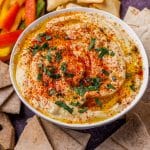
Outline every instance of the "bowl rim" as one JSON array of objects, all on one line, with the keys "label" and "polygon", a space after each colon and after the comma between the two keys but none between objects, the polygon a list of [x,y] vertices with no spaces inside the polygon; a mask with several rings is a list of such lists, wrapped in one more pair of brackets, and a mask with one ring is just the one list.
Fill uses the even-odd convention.
[{"label": "bowl rim", "polygon": [[[72,8],[64,9],[60,10],[51,12],[41,17],[29,25],[22,33],[18,39],[12,51],[12,53],[10,59],[10,65],[9,69],[11,81],[14,88],[17,94],[23,103],[33,112],[39,116],[53,123],[67,128],[76,129],[88,129],[104,125],[112,122],[118,119],[129,111],[139,102],[143,95],[146,89],[148,84],[149,72],[148,58],[145,50],[142,43],[134,31],[124,22],[119,18],[109,13],[102,10],[91,8],[81,7],[83,8],[77,7]],[[26,101],[20,93],[18,89],[14,80],[13,71],[14,63],[14,58],[16,50],[16,49],[23,38],[27,33],[44,20],[50,17],[63,13],[67,12],[71,12],[72,11],[77,12],[81,11],[79,12],[99,13],[103,15],[112,19],[116,22],[121,25],[121,26],[129,35],[136,43],[136,45],[138,45],[140,53],[142,57],[144,70],[143,78],[143,82],[140,88],[139,92],[136,96],[134,100],[123,110],[119,113],[105,120],[91,123],[79,124],[69,124],[49,117],[37,110]]]}]

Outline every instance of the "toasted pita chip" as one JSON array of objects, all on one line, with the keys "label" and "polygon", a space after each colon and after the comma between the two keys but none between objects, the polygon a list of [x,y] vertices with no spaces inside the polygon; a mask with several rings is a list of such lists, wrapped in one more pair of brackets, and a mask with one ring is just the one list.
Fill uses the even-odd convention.
[{"label": "toasted pita chip", "polygon": [[110,136],[107,140],[106,140],[95,149],[96,150],[126,150],[126,149],[114,141],[113,140]]},{"label": "toasted pita chip", "polygon": [[47,0],[47,11],[51,11],[56,8],[60,5],[62,5],[69,2],[74,1],[72,0]]},{"label": "toasted pita chip", "polygon": [[77,0],[77,3],[103,3],[105,1],[103,0]]},{"label": "toasted pita chip", "polygon": [[11,86],[9,87],[7,87],[0,89],[0,106],[4,103],[13,92],[13,87]]},{"label": "toasted pita chip", "polygon": [[134,26],[133,18],[134,18],[139,14],[140,10],[134,7],[130,6],[129,7],[124,18],[124,21],[129,24],[133,24]]},{"label": "toasted pita chip", "polygon": [[149,134],[150,134],[150,118],[149,120],[150,116],[150,104],[146,103],[148,104],[146,104],[142,102],[138,103],[136,107],[127,114],[127,120],[130,119],[130,115],[132,115],[132,113],[137,113],[140,117],[144,124]]},{"label": "toasted pita chip", "polygon": [[0,142],[1,148],[2,146],[5,150],[8,149],[12,149],[14,148],[15,132],[13,127],[7,115],[3,113],[0,113]]},{"label": "toasted pita chip", "polygon": [[51,150],[53,149],[46,136],[41,126],[37,117],[35,116],[29,120],[22,133],[15,148],[15,150]]},{"label": "toasted pita chip", "polygon": [[63,130],[67,133],[82,145],[86,147],[87,144],[91,136],[90,134],[86,133],[84,133],[72,130],[63,128]]},{"label": "toasted pita chip", "polygon": [[5,62],[4,64],[1,60],[0,62],[0,88],[1,88],[11,85],[11,82],[9,74],[9,67]]},{"label": "toasted pita chip", "polygon": [[82,7],[83,6],[73,3],[68,3],[66,6],[66,8],[78,7]]},{"label": "toasted pita chip", "polygon": [[42,124],[46,134],[47,134],[48,139],[51,141],[52,145],[55,150],[79,150],[83,149],[83,146],[75,140],[70,136],[67,134],[57,126],[43,119],[41,119],[41,124]]},{"label": "toasted pita chip", "polygon": [[0,108],[0,111],[7,113],[15,114],[19,114],[21,105],[21,102],[19,98],[15,92],[13,92],[13,93],[7,100]]},{"label": "toasted pita chip", "polygon": [[91,4],[91,8],[92,7],[102,10],[106,11],[113,14],[114,15],[118,17],[120,16],[120,1],[118,0],[112,0],[114,1],[110,0],[105,0],[104,3],[100,4]]},{"label": "toasted pita chip", "polygon": [[111,137],[114,141],[118,143],[127,149],[140,150],[146,150],[150,149],[150,137],[143,123],[140,118],[137,114],[132,114],[131,116],[130,114],[130,119],[128,119],[128,122],[115,132]]}]

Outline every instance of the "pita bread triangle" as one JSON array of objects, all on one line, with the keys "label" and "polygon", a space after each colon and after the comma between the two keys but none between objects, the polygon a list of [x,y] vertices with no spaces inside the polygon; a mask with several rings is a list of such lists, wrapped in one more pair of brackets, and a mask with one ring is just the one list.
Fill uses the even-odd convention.
[{"label": "pita bread triangle", "polygon": [[1,88],[11,85],[11,82],[9,74],[9,67],[5,62],[4,64],[1,60],[0,62],[0,88]]},{"label": "pita bread triangle", "polygon": [[53,149],[46,136],[41,126],[37,117],[35,115],[34,117],[28,120],[28,122],[23,131],[15,148],[15,150],[51,150]]},{"label": "pita bread triangle", "polygon": [[45,131],[45,134],[46,132],[48,138],[51,142],[55,150],[79,150],[83,149],[83,146],[79,143],[66,133],[57,126],[41,118],[41,123]]}]

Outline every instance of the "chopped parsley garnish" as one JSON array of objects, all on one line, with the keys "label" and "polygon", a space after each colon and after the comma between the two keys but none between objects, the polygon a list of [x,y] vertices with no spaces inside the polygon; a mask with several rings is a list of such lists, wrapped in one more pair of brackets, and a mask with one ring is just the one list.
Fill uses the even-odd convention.
[{"label": "chopped parsley garnish", "polygon": [[54,47],[50,47],[49,50],[51,51],[52,50],[56,50],[57,48],[57,46],[52,46]]},{"label": "chopped parsley garnish", "polygon": [[101,79],[97,77],[98,78],[90,78],[89,81],[91,85],[87,86],[80,85],[82,86],[76,87],[74,88],[75,92],[79,95],[82,96],[88,91],[94,91],[98,90],[101,84]]},{"label": "chopped parsley garnish", "polygon": [[61,76],[60,74],[52,74],[50,77],[54,79],[58,79],[62,77]]},{"label": "chopped parsley garnish", "polygon": [[100,48],[99,58],[102,59],[105,55],[109,55],[109,50],[106,48]]},{"label": "chopped parsley garnish", "polygon": [[63,73],[65,73],[67,70],[67,65],[64,61],[61,65],[61,68],[60,68]]},{"label": "chopped parsley garnish", "polygon": [[48,91],[48,94],[51,96],[55,94],[56,94],[56,90],[54,89],[52,89]]},{"label": "chopped parsley garnish", "polygon": [[38,44],[34,44],[34,45],[35,46],[31,47],[32,51],[33,56],[34,55],[39,51],[40,47]]},{"label": "chopped parsley garnish", "polygon": [[55,57],[57,62],[61,62],[60,61],[62,58],[61,52],[56,52],[56,53]]},{"label": "chopped parsley garnish", "polygon": [[91,38],[90,43],[88,49],[89,50],[93,49],[95,47],[96,39],[95,38]]},{"label": "chopped parsley garnish", "polygon": [[131,86],[130,84],[130,89],[135,92],[136,90],[135,85],[133,83]]},{"label": "chopped parsley garnish", "polygon": [[115,53],[112,51],[110,51],[110,56],[115,56]]},{"label": "chopped parsley garnish", "polygon": [[40,81],[42,80],[42,74],[40,72],[37,76],[37,80]]},{"label": "chopped parsley garnish", "polygon": [[126,79],[128,79],[132,77],[132,74],[130,73],[126,73]]},{"label": "chopped parsley garnish", "polygon": [[78,110],[79,113],[83,113],[87,111],[88,109],[89,108],[85,107]]},{"label": "chopped parsley garnish", "polygon": [[103,69],[102,68],[102,73],[107,76],[109,76],[109,72],[107,70]]},{"label": "chopped parsley garnish", "polygon": [[70,76],[70,78],[75,76],[74,75],[74,74],[67,72],[67,65],[64,61],[64,63],[62,63],[60,70],[61,68],[61,70],[64,74],[64,76],[69,78]]},{"label": "chopped parsley garnish", "polygon": [[78,102],[71,102],[70,105],[75,106],[80,106],[82,105]]},{"label": "chopped parsley garnish", "polygon": [[47,41],[52,39],[53,38],[49,35],[46,35],[45,38]]},{"label": "chopped parsley garnish", "polygon": [[44,49],[49,48],[49,45],[46,41],[41,47],[41,49]]},{"label": "chopped parsley garnish", "polygon": [[75,87],[74,89],[77,94],[81,96],[82,96],[86,93],[87,89],[85,87],[81,86],[79,87]]},{"label": "chopped parsley garnish", "polygon": [[111,84],[107,84],[107,88],[110,89],[115,89],[113,90],[117,89]]},{"label": "chopped parsley garnish", "polygon": [[70,107],[66,104],[64,103],[66,102],[61,101],[57,101],[54,103],[60,107],[64,108],[66,110],[70,113],[72,114],[73,110],[74,109]]},{"label": "chopped parsley garnish", "polygon": [[53,58],[49,55],[46,55],[45,57],[50,63],[52,59]]},{"label": "chopped parsley garnish", "polygon": [[98,106],[102,107],[102,102],[97,98],[95,98],[95,102]]}]

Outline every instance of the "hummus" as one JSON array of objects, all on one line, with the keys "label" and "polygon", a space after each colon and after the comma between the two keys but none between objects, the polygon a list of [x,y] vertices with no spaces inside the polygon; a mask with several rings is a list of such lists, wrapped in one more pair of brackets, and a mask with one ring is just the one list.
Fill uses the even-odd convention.
[{"label": "hummus", "polygon": [[143,79],[143,69],[141,56],[137,47],[133,41],[125,31],[121,27],[119,24],[113,22],[111,18],[110,19],[95,13],[75,12],[68,12],[47,19],[25,36],[18,48],[15,57],[15,66],[14,75],[17,86],[21,94],[28,102],[34,108],[51,118],[71,124],[81,123],[79,124],[91,123],[107,119],[121,111],[129,105],[138,93]]}]

